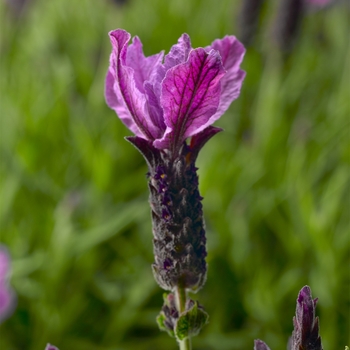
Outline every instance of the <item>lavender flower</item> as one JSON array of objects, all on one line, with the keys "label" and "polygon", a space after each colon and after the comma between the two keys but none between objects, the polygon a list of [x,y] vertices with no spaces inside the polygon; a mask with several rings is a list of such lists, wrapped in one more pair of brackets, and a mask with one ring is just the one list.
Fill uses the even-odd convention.
[{"label": "lavender flower", "polygon": [[227,109],[232,101],[238,97],[245,74],[239,67],[242,61],[245,49],[234,36],[227,36],[220,40],[215,40],[212,45],[205,48],[192,49],[190,39],[187,34],[183,34],[165,57],[163,64],[163,52],[146,58],[143,54],[141,40],[137,37],[133,37],[133,43],[128,46],[130,34],[123,30],[118,29],[109,33],[113,49],[106,81],[106,100],[108,105],[115,110],[121,120],[136,136],[150,141],[155,148],[163,150],[168,149],[176,156],[186,138],[198,134],[216,121]]},{"label": "lavender flower", "polygon": [[310,286],[304,286],[299,293],[297,300],[296,315],[293,319],[294,326],[294,330],[291,339],[290,350],[322,350],[321,338],[319,334],[319,330],[318,317],[315,317],[315,312],[316,304],[318,299],[312,299]]},{"label": "lavender flower", "polygon": [[49,342],[46,346],[45,350],[60,350],[58,348],[53,345],[52,346]]},{"label": "lavender flower", "polygon": [[15,295],[13,291],[8,284],[8,277],[10,270],[10,258],[6,248],[4,246],[0,246],[0,323],[10,316],[14,309],[16,301]]},{"label": "lavender flower", "polygon": [[270,349],[263,341],[258,339],[254,341],[254,350],[270,350]]},{"label": "lavender flower", "polygon": [[[183,34],[163,60],[163,52],[147,57],[143,55],[141,40],[134,36],[132,44],[128,45],[130,34],[123,30],[119,29],[109,33],[113,49],[110,58],[110,66],[107,74],[105,95],[108,106],[115,110],[121,120],[136,136],[127,138],[142,154],[146,160],[149,168],[150,203],[152,211],[155,262],[153,268],[155,279],[163,289],[173,291],[178,287],[188,290],[196,291],[204,285],[206,274],[206,244],[201,199],[198,189],[198,177],[196,173],[195,161],[200,150],[207,141],[221,129],[211,126],[228,108],[231,102],[238,97],[245,74],[240,68],[245,50],[242,44],[233,36],[227,36],[220,40],[215,40],[212,45],[205,48],[192,49],[188,34]],[[185,141],[191,136],[190,145]]]}]

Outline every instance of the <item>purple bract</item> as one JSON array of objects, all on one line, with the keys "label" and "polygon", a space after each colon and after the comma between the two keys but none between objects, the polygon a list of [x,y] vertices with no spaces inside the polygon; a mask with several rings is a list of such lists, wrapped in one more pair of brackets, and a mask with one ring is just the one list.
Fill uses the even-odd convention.
[{"label": "purple bract", "polygon": [[115,110],[121,120],[136,136],[151,141],[154,147],[161,149],[169,149],[174,155],[187,138],[197,134],[215,122],[228,108],[232,101],[236,99],[239,95],[245,73],[240,67],[245,51],[243,45],[233,36],[229,36],[216,40],[209,47],[192,49],[190,39],[187,34],[183,34],[165,57],[163,52],[147,57],[143,54],[141,41],[137,36],[133,38],[132,44],[128,45],[131,35],[124,30],[119,29],[109,32],[112,47],[109,70],[107,74],[105,95],[108,106]]}]

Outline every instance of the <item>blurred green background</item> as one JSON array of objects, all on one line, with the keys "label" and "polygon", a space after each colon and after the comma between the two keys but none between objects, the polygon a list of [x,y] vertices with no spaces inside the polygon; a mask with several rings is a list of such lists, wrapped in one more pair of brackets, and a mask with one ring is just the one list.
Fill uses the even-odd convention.
[{"label": "blurred green background", "polygon": [[[193,47],[204,46],[227,34],[239,34],[238,19],[241,2],[230,0],[130,0],[121,6],[110,1],[28,0],[20,13],[16,12],[15,1],[1,1],[1,203],[0,208],[1,242],[7,245],[13,259],[12,285],[18,296],[18,304],[14,314],[1,327],[1,350],[42,350],[48,341],[64,350],[176,350],[176,341],[158,330],[155,319],[162,305],[162,291],[154,282],[150,266],[153,261],[150,213],[147,201],[146,165],[139,153],[122,138],[131,134],[106,105],[104,99],[104,81],[111,49],[107,33],[114,28],[123,28],[140,37],[147,56],[169,48],[184,31],[191,36]],[[226,129],[206,145],[198,160],[200,184],[207,227],[209,268],[206,286],[195,297],[204,305],[210,316],[210,322],[193,341],[194,350],[211,350],[252,349],[255,337],[265,340],[272,349],[285,349],[287,340],[293,329],[292,320],[298,291],[306,284],[311,285],[313,296],[319,298],[318,307],[324,350],[342,349],[349,340],[349,264],[350,166],[349,147],[350,83],[349,8],[345,3],[306,13],[293,53],[282,61],[271,39],[271,30],[276,14],[276,2],[270,1],[263,9],[257,34],[247,52],[243,65],[247,73],[240,97],[216,125]]]}]

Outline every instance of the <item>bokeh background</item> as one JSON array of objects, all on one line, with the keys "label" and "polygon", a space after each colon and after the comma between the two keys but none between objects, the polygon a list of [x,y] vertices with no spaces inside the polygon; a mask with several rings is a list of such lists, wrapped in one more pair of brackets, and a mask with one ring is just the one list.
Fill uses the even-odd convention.
[{"label": "bokeh background", "polygon": [[350,85],[349,7],[347,1],[339,1],[329,6],[308,6],[299,23],[299,33],[282,27],[280,1],[266,1],[258,12],[257,22],[242,9],[242,0],[129,0],[125,1],[53,0],[2,0],[1,5],[1,194],[0,201],[1,243],[6,245],[13,259],[11,283],[17,294],[17,307],[13,315],[1,325],[0,343],[3,350],[42,350],[48,341],[64,350],[176,350],[176,341],[158,330],[155,319],[162,305],[162,291],[154,281],[150,266],[153,261],[150,213],[147,201],[146,165],[139,153],[122,138],[131,134],[104,102],[104,81],[111,49],[107,33],[114,28],[123,28],[140,37],[147,55],[169,49],[184,31],[191,36],[193,47],[204,46],[227,34],[234,34],[248,45],[243,67],[248,72],[240,97],[216,124],[225,129],[205,146],[198,161],[201,190],[207,227],[209,272],[206,286],[195,296],[210,314],[210,322],[193,341],[194,350],[252,349],[254,338],[262,338],[273,349],[284,349],[293,328],[292,321],[298,291],[307,283],[319,300],[318,307],[324,348],[328,350],[343,349],[349,342],[349,285],[350,145],[349,116]]}]

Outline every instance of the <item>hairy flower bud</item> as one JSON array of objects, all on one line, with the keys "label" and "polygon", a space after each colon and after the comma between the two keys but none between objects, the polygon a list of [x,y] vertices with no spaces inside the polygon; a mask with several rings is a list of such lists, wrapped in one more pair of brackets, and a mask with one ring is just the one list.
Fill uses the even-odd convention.
[{"label": "hairy flower bud", "polygon": [[205,235],[201,199],[198,189],[198,178],[194,164],[186,160],[186,150],[173,161],[164,158],[164,164],[157,167],[151,175],[149,183],[153,225],[155,262],[152,267],[156,280],[163,289],[174,290],[178,284],[193,291],[198,289],[204,284],[206,273],[206,261]]},{"label": "hairy flower bud", "polygon": [[178,154],[174,158],[170,152],[158,150],[148,141],[138,137],[131,137],[127,138],[143,155],[148,163],[149,171],[149,185],[150,195],[149,199],[152,212],[154,253],[155,261],[152,267],[155,279],[163,289],[173,291],[179,286],[194,292],[200,289],[205,283],[207,267],[205,259],[207,254],[205,245],[206,241],[202,207],[202,200],[198,188],[198,178],[195,165],[195,160],[201,147],[214,135],[221,130],[217,128],[209,127],[201,133],[192,138],[190,146],[184,142]]},{"label": "hairy flower bud", "polygon": [[315,315],[316,304],[318,299],[312,299],[311,290],[309,286],[304,286],[300,291],[297,300],[296,315],[293,319],[294,326],[294,330],[291,338],[290,349],[293,350],[322,350],[321,338],[319,334],[319,319]]}]

